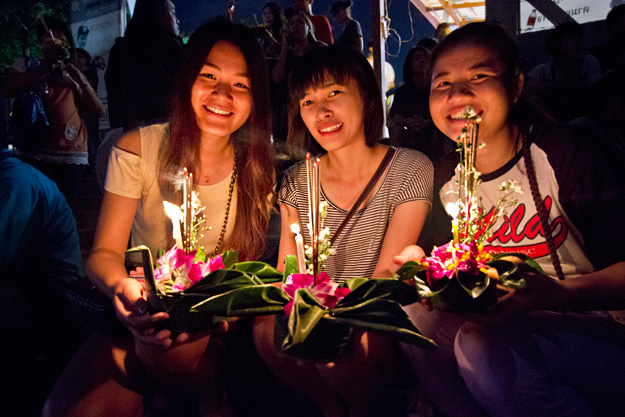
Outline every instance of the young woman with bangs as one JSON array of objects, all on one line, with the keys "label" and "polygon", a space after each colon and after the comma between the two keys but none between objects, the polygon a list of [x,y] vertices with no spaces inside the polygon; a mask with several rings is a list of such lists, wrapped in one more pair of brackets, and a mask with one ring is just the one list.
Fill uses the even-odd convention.
[{"label": "young woman with bangs", "polygon": [[[523,191],[514,195],[517,202],[495,222],[484,248],[492,252],[520,252],[531,256],[544,272],[525,272],[526,288],[519,289],[483,313],[463,314],[433,310],[427,305],[414,304],[406,309],[423,334],[437,341],[438,348],[431,352],[407,347],[406,351],[420,385],[444,416],[615,416],[625,413],[622,379],[625,374],[625,255],[621,248],[622,232],[625,228],[625,190],[615,157],[602,148],[601,142],[580,128],[551,122],[526,103],[521,96],[524,80],[519,64],[517,46],[502,26],[484,22],[469,24],[449,34],[434,50],[432,56],[432,84],[429,101],[432,118],[438,129],[454,142],[461,135],[464,124],[463,109],[470,106],[481,117],[476,165],[482,179],[476,194],[487,213],[497,200],[501,182],[516,180]],[[451,219],[445,212],[437,196],[427,225],[438,229],[430,243],[441,245],[451,240]],[[436,163],[435,190],[440,190],[451,183],[459,156],[453,151]],[[396,260],[398,264],[424,256],[421,248],[413,246],[404,250]]]},{"label": "young woman with bangs", "polygon": [[[383,105],[380,91],[371,67],[363,55],[352,48],[330,46],[316,49],[303,56],[290,77],[289,122],[288,144],[293,152],[307,150],[320,155],[320,174],[321,200],[329,204],[324,224],[335,239],[336,253],[325,260],[325,270],[336,283],[355,277],[379,278],[392,276],[389,270],[394,252],[407,243],[416,242],[430,206],[433,171],[430,161],[418,151],[389,147],[379,143],[383,124]],[[279,355],[273,345],[273,318],[257,318],[255,325],[255,342],[260,355],[283,383],[314,401],[327,416],[372,416],[375,395],[383,384],[397,382],[402,364],[397,347],[385,337],[368,333],[357,333],[355,351],[345,359],[329,364],[297,364],[295,359]],[[279,194],[282,228],[278,267],[282,269],[286,254],[296,254],[295,240],[290,227],[294,222],[299,225],[306,244],[310,245],[310,236],[305,228],[309,221],[305,164],[299,162],[286,173]],[[372,186],[340,234],[336,230],[372,180]],[[373,175],[381,168],[379,178]]]}]

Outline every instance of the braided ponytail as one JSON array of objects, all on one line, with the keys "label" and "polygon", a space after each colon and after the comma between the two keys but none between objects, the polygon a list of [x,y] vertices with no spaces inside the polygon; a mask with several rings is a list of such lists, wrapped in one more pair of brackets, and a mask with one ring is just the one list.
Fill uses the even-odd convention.
[{"label": "braided ponytail", "polygon": [[528,138],[528,132],[524,132],[521,134],[522,140],[522,151],[532,196],[540,221],[544,236],[546,240],[551,260],[557,276],[560,281],[565,279],[561,266],[559,257],[554,243],[552,231],[549,224],[549,220],[539,190],[530,150],[530,144]]}]

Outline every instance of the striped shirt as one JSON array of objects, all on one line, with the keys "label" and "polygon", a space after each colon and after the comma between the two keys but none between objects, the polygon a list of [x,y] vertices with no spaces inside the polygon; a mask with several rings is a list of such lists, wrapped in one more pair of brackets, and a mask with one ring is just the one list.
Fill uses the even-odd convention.
[{"label": "striped shirt", "polygon": [[[354,277],[371,277],[379,258],[385,234],[395,209],[403,203],[414,201],[426,201],[431,204],[433,183],[433,168],[429,159],[419,151],[402,148],[398,148],[383,179],[382,183],[365,207],[359,210],[353,215],[333,246],[337,252],[326,260],[325,270],[335,282],[341,282]],[[300,162],[289,169],[282,183],[279,195],[278,202],[288,205],[298,210],[300,222],[304,227],[303,237],[306,245],[310,245],[310,237],[305,225],[309,223],[307,194],[306,171],[305,162]],[[328,201],[328,212],[323,226],[329,227],[331,237],[349,212],[334,205],[325,195],[322,186],[321,193],[321,201]]]}]

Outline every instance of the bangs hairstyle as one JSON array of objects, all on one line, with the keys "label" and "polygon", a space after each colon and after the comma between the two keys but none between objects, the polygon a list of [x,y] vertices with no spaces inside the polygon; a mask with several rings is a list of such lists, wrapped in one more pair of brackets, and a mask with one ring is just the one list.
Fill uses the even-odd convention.
[{"label": "bangs hairstyle", "polygon": [[322,88],[330,82],[346,86],[351,78],[356,81],[364,105],[363,112],[364,130],[367,146],[372,147],[377,143],[381,136],[384,122],[384,113],[381,92],[373,70],[363,54],[351,48],[338,45],[333,45],[315,49],[304,55],[298,64],[294,67],[289,80],[289,95],[288,108],[289,126],[287,142],[292,154],[297,155],[304,150],[314,152],[323,152],[322,148],[314,139],[306,127],[300,115],[300,101],[309,89]]},{"label": "bangs hairstyle", "polygon": [[218,42],[223,41],[239,48],[245,59],[250,80],[249,86],[252,99],[251,113],[247,121],[235,132],[231,134],[230,141],[236,152],[238,172],[237,183],[237,211],[233,234],[220,250],[237,249],[242,260],[256,259],[264,250],[266,230],[273,198],[275,177],[274,170],[274,154],[270,139],[271,125],[268,84],[265,60],[259,45],[247,27],[221,19],[204,24],[196,30],[187,43],[185,55],[173,92],[171,121],[168,135],[162,143],[159,156],[158,182],[163,196],[171,201],[182,201],[181,193],[175,190],[171,178],[185,166],[193,173],[199,167],[200,161],[199,157],[201,134],[191,102],[191,90],[213,46]]},{"label": "bangs hairstyle", "polygon": [[431,66],[432,70],[438,58],[443,54],[458,46],[470,44],[475,45],[485,46],[498,56],[506,68],[503,77],[504,83],[507,93],[510,98],[515,94],[517,76],[520,72],[520,66],[518,56],[518,49],[515,42],[501,25],[487,22],[471,23],[453,31],[442,40],[432,51]]},{"label": "bangs hairstyle", "polygon": [[[286,23],[283,11],[277,3],[271,1],[266,3],[261,10],[263,11],[267,8],[270,10],[274,17],[274,21],[272,27],[269,28],[274,36],[277,34],[281,35],[283,30],[286,25]],[[280,37],[275,39],[281,39]]]},{"label": "bangs hairstyle", "polygon": [[438,58],[442,55],[457,47],[467,45],[479,45],[487,48],[497,56],[504,65],[504,72],[502,78],[508,99],[511,104],[510,119],[512,123],[517,125],[525,134],[532,124],[544,122],[551,119],[546,113],[526,100],[522,96],[518,96],[515,103],[514,100],[517,88],[518,79],[521,74],[518,48],[515,42],[502,25],[488,22],[477,22],[468,24],[451,32],[433,49],[430,68],[432,70]]}]

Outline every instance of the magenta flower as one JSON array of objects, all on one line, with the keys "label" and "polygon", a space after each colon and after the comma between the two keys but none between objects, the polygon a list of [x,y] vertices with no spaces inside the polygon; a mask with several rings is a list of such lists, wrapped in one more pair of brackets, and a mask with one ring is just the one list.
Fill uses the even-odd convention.
[{"label": "magenta flower", "polygon": [[183,291],[210,273],[216,270],[225,268],[221,255],[212,259],[207,263],[200,261],[196,261],[196,250],[187,254],[184,250],[174,247],[169,251],[157,260],[158,266],[154,272],[158,287],[161,292],[166,293],[168,284],[171,284],[171,291],[176,292]]},{"label": "magenta flower", "polygon": [[223,263],[222,254],[210,259],[209,262],[204,263],[199,261],[194,265],[198,265],[200,269],[200,274],[201,274],[200,278],[204,277],[213,272],[220,269],[225,269],[225,265]]},{"label": "magenta flower", "polygon": [[454,277],[459,270],[471,275],[477,275],[480,271],[480,269],[486,267],[486,262],[490,260],[490,256],[481,252],[481,247],[474,241],[467,244],[463,243],[454,244],[450,242],[432,251],[432,255],[421,260],[428,266],[426,273],[427,279],[430,286],[444,278],[450,279]]},{"label": "magenta flower", "polygon": [[312,275],[298,273],[292,274],[288,277],[286,282],[283,286],[283,290],[291,299],[284,307],[285,314],[289,316],[292,310],[295,293],[298,289],[305,288],[310,288],[312,293],[318,300],[321,305],[327,308],[333,308],[350,292],[350,288],[341,287],[336,283],[330,280],[329,275],[325,272],[321,272],[318,277],[317,281],[317,285],[313,287],[314,279]]},{"label": "magenta flower", "polygon": [[185,264],[185,259],[186,255],[185,251],[174,246],[167,252],[161,257],[156,261],[159,266],[154,272],[155,274],[155,278],[157,281],[170,279],[174,271],[179,268]]},{"label": "magenta flower", "polygon": [[220,269],[225,269],[225,266],[223,262],[222,255],[222,254],[219,255],[209,260],[208,265],[209,263],[209,273]]}]

